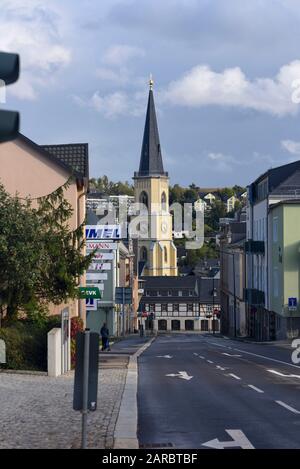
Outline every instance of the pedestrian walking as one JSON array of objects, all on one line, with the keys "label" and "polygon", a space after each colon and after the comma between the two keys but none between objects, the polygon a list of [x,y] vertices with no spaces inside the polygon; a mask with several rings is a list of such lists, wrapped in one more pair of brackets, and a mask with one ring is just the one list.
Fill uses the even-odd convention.
[{"label": "pedestrian walking", "polygon": [[107,327],[106,323],[103,323],[103,325],[100,331],[101,336],[102,340],[102,351],[106,350],[110,351],[109,342],[109,331]]}]

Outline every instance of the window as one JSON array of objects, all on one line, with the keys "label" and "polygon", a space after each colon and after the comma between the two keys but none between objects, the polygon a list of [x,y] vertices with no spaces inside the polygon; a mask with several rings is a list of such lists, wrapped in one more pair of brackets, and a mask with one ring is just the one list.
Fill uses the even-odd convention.
[{"label": "window", "polygon": [[276,243],[278,242],[278,217],[274,217],[273,220],[273,242]]},{"label": "window", "polygon": [[155,304],[149,304],[149,312],[154,312],[155,310]]},{"label": "window", "polygon": [[144,191],[142,191],[139,198],[140,203],[144,205],[148,208],[148,196],[146,192]]},{"label": "window", "polygon": [[147,261],[147,248],[144,246],[142,246],[140,252],[140,259],[144,261]]},{"label": "window", "polygon": [[178,296],[182,296],[182,291],[179,290],[178,292]]},{"label": "window", "polygon": [[165,211],[167,210],[166,195],[165,191],[164,193],[163,191],[161,197],[161,202],[162,210]]},{"label": "window", "polygon": [[170,290],[168,290],[168,296],[172,296],[172,291]]},{"label": "window", "polygon": [[188,312],[193,312],[193,304],[188,304],[187,307]]},{"label": "window", "polygon": [[189,296],[193,296],[194,294],[193,290],[189,290]]},{"label": "window", "polygon": [[167,304],[162,304],[161,307],[162,312],[167,312]]},{"label": "window", "polygon": [[148,290],[146,290],[146,296],[150,296],[150,291]]},{"label": "window", "polygon": [[167,263],[168,261],[168,254],[166,246],[164,246],[164,262]]},{"label": "window", "polygon": [[178,312],[179,310],[179,304],[173,304],[173,312]]}]

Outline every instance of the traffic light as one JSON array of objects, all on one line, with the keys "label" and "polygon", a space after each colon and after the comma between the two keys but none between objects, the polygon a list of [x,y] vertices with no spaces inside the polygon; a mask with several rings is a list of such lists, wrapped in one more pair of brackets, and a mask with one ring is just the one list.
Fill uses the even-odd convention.
[{"label": "traffic light", "polygon": [[[19,55],[17,54],[8,53],[0,52],[0,88],[8,85],[13,83],[18,80],[19,74]],[[19,112],[0,110],[0,143],[7,141],[12,140],[16,138],[19,131]],[[4,90],[4,96],[5,94],[5,88]]]}]

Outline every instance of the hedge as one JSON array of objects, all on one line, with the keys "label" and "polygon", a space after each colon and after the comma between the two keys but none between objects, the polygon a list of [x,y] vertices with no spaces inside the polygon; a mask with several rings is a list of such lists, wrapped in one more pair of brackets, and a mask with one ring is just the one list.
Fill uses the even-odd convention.
[{"label": "hedge", "polygon": [[54,327],[60,327],[60,316],[50,316],[44,323],[39,324],[26,320],[19,320],[15,322],[5,324],[4,327],[0,327],[0,339],[4,340],[6,344],[6,359],[7,363],[0,366],[3,368],[18,370],[30,370],[47,371],[47,333]]}]

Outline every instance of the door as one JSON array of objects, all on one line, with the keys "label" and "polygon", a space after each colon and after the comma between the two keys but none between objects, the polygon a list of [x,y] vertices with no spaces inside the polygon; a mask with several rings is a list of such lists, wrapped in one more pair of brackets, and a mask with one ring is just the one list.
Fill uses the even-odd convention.
[{"label": "door", "polygon": [[171,329],[175,331],[179,331],[180,329],[180,321],[178,320],[172,320],[171,323]]}]

